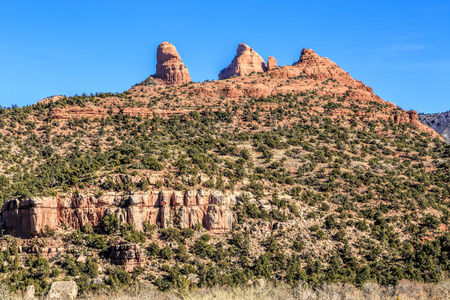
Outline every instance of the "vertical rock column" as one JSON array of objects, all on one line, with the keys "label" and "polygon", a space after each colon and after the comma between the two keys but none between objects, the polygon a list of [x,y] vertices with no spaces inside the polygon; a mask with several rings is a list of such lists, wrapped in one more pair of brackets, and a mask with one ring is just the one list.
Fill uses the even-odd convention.
[{"label": "vertical rock column", "polygon": [[152,76],[157,82],[162,84],[175,86],[190,82],[191,78],[187,68],[182,61],[175,47],[171,43],[167,42],[162,42],[159,46],[157,50],[157,58],[156,73]]}]

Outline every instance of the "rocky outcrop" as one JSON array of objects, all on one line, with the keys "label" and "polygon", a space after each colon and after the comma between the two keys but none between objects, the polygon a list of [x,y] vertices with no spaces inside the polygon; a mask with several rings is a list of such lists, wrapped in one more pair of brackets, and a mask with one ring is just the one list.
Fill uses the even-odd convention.
[{"label": "rocky outcrop", "polygon": [[76,299],[78,292],[78,287],[75,281],[61,281],[57,282],[53,282],[48,293],[47,298],[48,299],[68,299],[66,300],[72,299]]},{"label": "rocky outcrop", "polygon": [[26,289],[23,296],[23,299],[34,299],[35,293],[35,289],[34,285],[29,285]]},{"label": "rocky outcrop", "polygon": [[58,220],[58,202],[56,198],[52,197],[41,197],[43,198],[21,199],[15,199],[5,202],[2,208],[2,212],[0,216],[0,226],[4,229],[6,233],[17,236],[35,236],[43,233],[46,225],[51,228],[55,228],[59,225]]},{"label": "rocky outcrop", "polygon": [[403,111],[397,112],[397,113],[394,117],[394,122],[398,124],[405,124],[409,123],[417,127],[422,131],[427,133],[431,135],[431,137],[439,137],[435,130],[421,123],[417,111],[411,110],[409,111]]},{"label": "rocky outcrop", "polygon": [[277,68],[277,61],[273,56],[269,56],[268,58],[267,67],[267,71],[272,70]]},{"label": "rocky outcrop", "polygon": [[247,45],[245,44],[239,44],[236,55],[230,65],[224,69],[219,73],[219,79],[224,79],[229,78],[233,76],[242,76],[247,75],[253,72],[264,72],[268,69],[265,62],[260,55]]},{"label": "rocky outcrop", "polygon": [[174,86],[182,85],[191,81],[191,78],[187,68],[182,61],[174,45],[168,42],[163,42],[158,46],[157,51],[157,58],[156,73],[145,80],[139,85],[151,85],[160,84]]},{"label": "rocky outcrop", "polygon": [[42,235],[46,227],[53,229],[58,228],[62,223],[77,229],[82,229],[88,224],[94,227],[102,224],[103,217],[108,214],[116,214],[122,223],[134,224],[135,229],[143,231],[145,221],[166,228],[172,226],[183,228],[193,228],[197,223],[214,233],[225,233],[231,230],[234,217],[231,207],[235,205],[236,195],[225,195],[217,191],[208,191],[199,190],[186,192],[172,191],[155,191],[135,193],[127,195],[112,193],[100,196],[78,194],[67,197],[50,197],[25,199],[14,199],[6,202],[3,206],[0,218],[0,226],[9,234],[22,237],[29,237]]},{"label": "rocky outcrop", "polygon": [[36,103],[43,104],[47,104],[52,102],[56,102],[64,98],[65,98],[65,96],[59,95],[55,95],[53,96],[47,97],[43,99],[42,99]]},{"label": "rocky outcrop", "polygon": [[318,80],[324,80],[331,79],[336,81],[343,85],[348,85],[368,92],[373,93],[372,88],[368,87],[361,82],[352,78],[349,74],[340,68],[337,64],[325,57],[322,57],[317,54],[311,49],[302,49],[299,61],[292,66],[283,66],[274,70],[270,71],[270,74],[276,77],[288,78],[297,77],[301,77],[301,76]]},{"label": "rocky outcrop", "polygon": [[145,257],[145,253],[141,250],[139,246],[135,244],[121,244],[119,245],[115,245],[111,246],[110,253],[110,259],[113,264],[122,266],[127,272],[131,272],[137,267],[144,267],[146,262]]}]

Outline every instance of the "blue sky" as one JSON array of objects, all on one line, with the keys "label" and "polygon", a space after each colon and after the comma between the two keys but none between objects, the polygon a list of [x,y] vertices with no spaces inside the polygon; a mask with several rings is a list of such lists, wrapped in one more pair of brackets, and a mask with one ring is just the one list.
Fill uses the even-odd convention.
[{"label": "blue sky", "polygon": [[40,1],[0,0],[0,105],[4,106],[32,104],[45,97],[58,94],[69,95],[100,92],[122,92],[155,72],[156,48],[163,41],[169,41],[176,46],[194,81],[217,79],[219,71],[231,62],[239,43],[247,43],[264,58],[273,55],[281,66],[298,61],[302,48],[313,48],[319,55],[328,57],[355,78],[374,88],[375,93],[405,109],[414,109],[420,112],[437,112],[450,110],[450,1],[402,1],[336,1],[244,1],[136,1],[97,1],[93,0],[61,1]]}]

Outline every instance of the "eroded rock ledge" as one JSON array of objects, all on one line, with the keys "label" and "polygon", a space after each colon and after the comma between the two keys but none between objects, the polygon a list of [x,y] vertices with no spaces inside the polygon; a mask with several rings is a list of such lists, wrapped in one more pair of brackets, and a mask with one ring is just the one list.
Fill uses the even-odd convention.
[{"label": "eroded rock ledge", "polygon": [[30,237],[42,235],[46,226],[53,229],[65,224],[76,229],[83,229],[88,223],[92,226],[101,225],[105,215],[112,213],[117,214],[121,222],[133,224],[137,230],[143,231],[144,221],[165,228],[172,226],[183,228],[192,228],[199,223],[208,230],[214,233],[225,233],[231,230],[235,216],[230,208],[236,204],[236,195],[226,195],[218,191],[208,191],[198,190],[185,192],[175,191],[161,191],[139,192],[129,194],[111,193],[101,196],[79,194],[66,197],[46,197],[26,199],[15,199],[8,201],[3,205],[0,217],[0,228],[4,229],[5,233],[20,237]]}]

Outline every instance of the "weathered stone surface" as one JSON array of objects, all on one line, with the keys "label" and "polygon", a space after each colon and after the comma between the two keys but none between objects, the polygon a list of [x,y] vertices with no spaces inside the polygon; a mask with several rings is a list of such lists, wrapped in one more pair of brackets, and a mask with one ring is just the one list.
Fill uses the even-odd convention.
[{"label": "weathered stone surface", "polygon": [[184,192],[176,191],[154,191],[133,193],[126,195],[119,193],[109,193],[99,197],[92,195],[77,194],[72,196],[23,199],[15,199],[8,201],[4,204],[0,218],[0,225],[7,233],[15,236],[30,237],[42,235],[46,226],[56,229],[62,224],[78,229],[82,229],[88,224],[93,227],[102,224],[103,217],[109,214],[116,214],[122,223],[133,224],[137,230],[143,231],[145,222],[165,228],[175,226],[182,228],[191,228],[200,223],[208,229],[217,232],[228,232],[234,219],[234,215],[229,207],[236,205],[236,196],[216,191],[197,190]]},{"label": "weathered stone surface", "polygon": [[149,85],[160,84],[174,86],[181,85],[190,82],[191,78],[187,68],[182,61],[174,45],[168,42],[163,42],[158,46],[157,53],[157,58],[156,73],[145,80],[140,85]]},{"label": "weathered stone surface", "polygon": [[264,72],[268,69],[265,62],[260,55],[247,45],[245,44],[239,44],[236,55],[230,65],[224,69],[219,73],[219,79],[225,79],[234,76],[240,76],[247,75],[253,72]]},{"label": "weathered stone surface", "polygon": [[39,198],[35,197],[30,199],[23,200],[15,199],[5,202],[2,209],[2,214],[0,218],[0,223],[7,233],[14,235],[20,235],[23,233],[28,233],[28,235],[37,235],[42,234],[46,224],[51,228],[55,228],[58,224],[57,217],[58,212],[57,207],[57,199],[50,197]]},{"label": "weathered stone surface", "polygon": [[201,207],[197,206],[191,207],[182,206],[175,209],[173,219],[175,225],[180,228],[193,228],[197,223],[203,224],[205,218],[207,206]]},{"label": "weathered stone surface", "polygon": [[195,206],[197,203],[196,196],[194,191],[186,191],[184,198],[184,205],[187,206]]},{"label": "weathered stone surface", "polygon": [[225,233],[229,231],[232,227],[233,219],[234,221],[233,213],[228,206],[209,205],[206,217],[206,228],[214,233]]},{"label": "weathered stone surface", "polygon": [[171,205],[174,206],[179,206],[184,205],[184,193],[183,193],[180,191],[175,191],[172,195],[171,201]]},{"label": "weathered stone surface", "polygon": [[170,207],[167,203],[167,205],[164,205],[161,210],[161,221],[160,223],[162,228],[166,228],[171,227],[171,226],[173,223],[171,217],[171,212]]},{"label": "weathered stone surface", "polygon": [[219,191],[212,191],[210,195],[210,199],[209,203],[211,204],[220,205],[226,204],[226,197]]},{"label": "weathered stone surface", "polygon": [[302,49],[299,61],[292,66],[284,66],[270,71],[270,74],[276,77],[282,77],[284,78],[302,76],[309,77],[320,80],[325,80],[330,79],[337,80],[339,83],[349,85],[371,93],[373,92],[372,88],[368,87],[361,82],[352,78],[348,73],[343,70],[332,61],[325,57],[322,57],[317,54],[311,49]]},{"label": "weathered stone surface", "polygon": [[58,282],[53,282],[50,289],[48,293],[47,299],[56,299],[61,300],[72,299],[76,299],[78,291],[78,287],[75,281],[62,281]]},{"label": "weathered stone surface", "polygon": [[26,289],[24,293],[24,299],[33,299],[35,295],[35,289],[34,285],[29,285]]},{"label": "weathered stone surface", "polygon": [[277,68],[277,61],[273,56],[269,56],[268,58],[267,67],[267,71],[272,70]]},{"label": "weathered stone surface", "polygon": [[203,190],[199,190],[196,197],[197,201],[197,205],[199,205],[199,206],[208,204],[208,197],[207,199],[206,194]]},{"label": "weathered stone surface", "polygon": [[144,267],[146,262],[144,253],[137,244],[122,244],[120,245],[115,245],[111,246],[110,253],[110,257],[111,263],[122,266],[127,272],[131,272],[137,267]]}]

